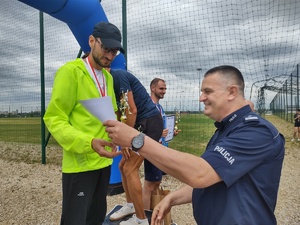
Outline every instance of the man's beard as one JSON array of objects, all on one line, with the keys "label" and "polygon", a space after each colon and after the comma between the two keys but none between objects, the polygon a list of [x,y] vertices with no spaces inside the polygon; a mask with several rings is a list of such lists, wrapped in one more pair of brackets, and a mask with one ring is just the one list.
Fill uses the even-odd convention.
[{"label": "man's beard", "polygon": [[158,94],[155,94],[155,96],[159,99],[163,99],[165,97]]},{"label": "man's beard", "polygon": [[96,64],[103,68],[109,67],[110,63],[107,65],[103,65],[99,59],[92,54],[92,56]]}]

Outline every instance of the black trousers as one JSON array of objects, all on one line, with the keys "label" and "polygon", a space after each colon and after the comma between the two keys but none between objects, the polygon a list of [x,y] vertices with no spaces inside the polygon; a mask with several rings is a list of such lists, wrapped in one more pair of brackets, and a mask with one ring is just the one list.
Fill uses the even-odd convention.
[{"label": "black trousers", "polygon": [[61,225],[102,225],[106,215],[107,207],[107,203],[106,198],[108,189],[111,170],[111,166],[105,168],[93,171],[84,172],[76,173],[62,173],[62,185],[63,193],[62,208]]}]

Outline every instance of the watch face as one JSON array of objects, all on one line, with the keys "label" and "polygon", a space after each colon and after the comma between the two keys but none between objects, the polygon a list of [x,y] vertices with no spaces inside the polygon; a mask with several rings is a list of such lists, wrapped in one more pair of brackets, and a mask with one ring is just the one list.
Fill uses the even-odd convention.
[{"label": "watch face", "polygon": [[143,140],[141,138],[137,137],[135,138],[134,138],[133,142],[133,146],[136,148],[140,148],[142,145],[143,144]]},{"label": "watch face", "polygon": [[139,134],[139,135],[133,138],[132,143],[132,147],[136,149],[139,149],[143,146],[144,142],[144,136],[143,134]]}]

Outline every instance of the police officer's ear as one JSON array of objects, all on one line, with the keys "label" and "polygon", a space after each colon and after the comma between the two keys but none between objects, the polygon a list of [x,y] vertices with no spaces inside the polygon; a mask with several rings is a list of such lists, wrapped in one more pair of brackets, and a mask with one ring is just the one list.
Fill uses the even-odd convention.
[{"label": "police officer's ear", "polygon": [[232,85],[228,88],[229,92],[229,95],[230,99],[233,99],[237,97],[239,92],[239,90],[237,86],[238,85]]}]

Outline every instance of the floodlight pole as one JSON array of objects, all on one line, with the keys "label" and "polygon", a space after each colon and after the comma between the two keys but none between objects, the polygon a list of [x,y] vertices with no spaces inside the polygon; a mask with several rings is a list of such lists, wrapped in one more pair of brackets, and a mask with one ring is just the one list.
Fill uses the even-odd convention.
[{"label": "floodlight pole", "polygon": [[127,56],[127,11],[126,0],[122,0],[122,27],[123,43],[123,47],[125,51],[124,58],[125,56],[126,65],[128,65]]},{"label": "floodlight pole", "polygon": [[[180,91],[179,94],[180,94],[180,98],[179,109],[181,111],[185,111],[183,110],[184,108],[184,102],[182,105],[182,93],[186,92],[184,91]],[[180,108],[183,107],[183,109]]]},{"label": "floodlight pole", "polygon": [[199,109],[198,107],[199,114],[201,111],[201,105],[200,98],[201,84],[201,80],[200,71],[202,71],[202,68],[197,68],[198,74],[199,83],[198,90],[199,88],[198,93],[199,91],[198,95],[198,99],[199,105],[198,103]]}]

